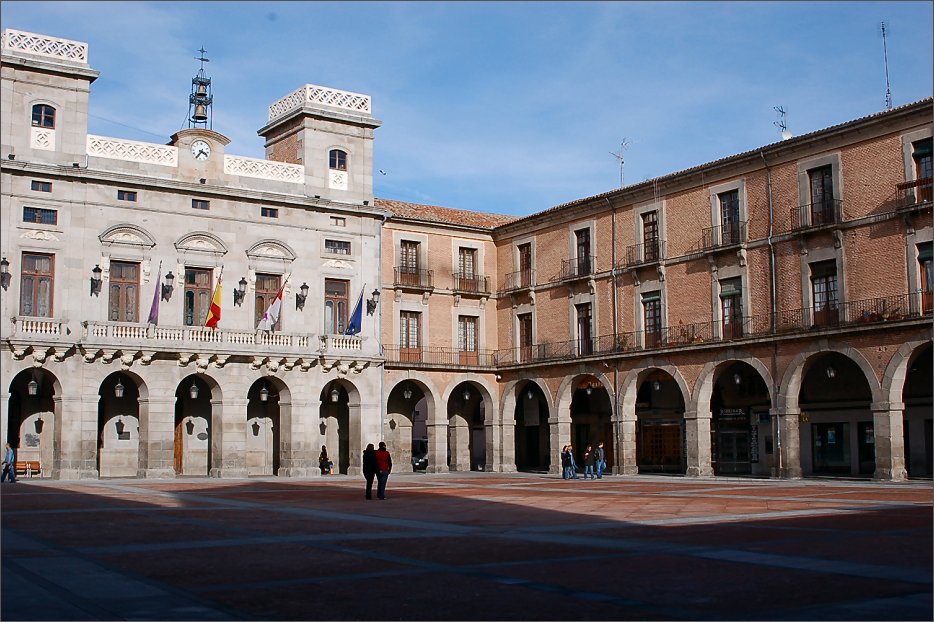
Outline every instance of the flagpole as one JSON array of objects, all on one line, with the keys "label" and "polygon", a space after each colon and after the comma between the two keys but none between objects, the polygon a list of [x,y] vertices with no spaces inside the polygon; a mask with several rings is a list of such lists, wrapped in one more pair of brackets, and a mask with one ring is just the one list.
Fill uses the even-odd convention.
[{"label": "flagpole", "polygon": [[[211,298],[212,304],[214,299],[217,292],[217,289],[220,285],[222,281],[222,276],[224,267],[222,264],[217,282],[214,289],[213,289]],[[202,328],[206,326],[207,319],[210,314],[210,306],[209,308],[209,312],[205,314],[205,317],[202,326]]]}]

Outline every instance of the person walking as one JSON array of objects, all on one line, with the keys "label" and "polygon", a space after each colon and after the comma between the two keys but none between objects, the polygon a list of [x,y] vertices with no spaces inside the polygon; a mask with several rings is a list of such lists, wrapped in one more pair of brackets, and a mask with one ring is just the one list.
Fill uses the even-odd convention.
[{"label": "person walking", "polygon": [[562,476],[564,480],[570,479],[571,474],[570,470],[571,460],[570,453],[567,444],[562,449],[561,454],[562,472]]},{"label": "person walking", "polygon": [[584,455],[584,464],[585,466],[584,479],[588,479],[588,474],[591,479],[596,479],[595,471],[596,457],[591,445],[588,445]]},{"label": "person walking", "polygon": [[385,492],[388,479],[392,466],[391,454],[387,451],[385,442],[379,442],[379,448],[375,453],[375,458],[377,469],[376,475],[378,484],[377,489],[377,496],[378,500],[385,500]]},{"label": "person walking", "polygon": [[372,443],[369,443],[363,453],[362,458],[362,468],[366,483],[366,490],[365,497],[368,501],[372,499],[372,491],[373,481],[377,471],[376,452]]},{"label": "person walking", "polygon": [[574,453],[573,445],[568,444],[568,449],[570,464],[570,479],[578,479],[577,470],[577,465]]},{"label": "person walking", "polygon": [[326,446],[322,446],[321,454],[320,452],[319,457],[319,467],[322,475],[331,474],[333,466],[333,462],[329,458]]},{"label": "person walking", "polygon": [[0,482],[4,482],[9,474],[11,484],[12,483],[16,483],[16,476],[15,453],[9,442],[8,441],[5,445],[2,464],[2,475],[0,475]]},{"label": "person walking", "polygon": [[606,454],[603,441],[599,441],[598,446],[595,451],[596,465],[596,475],[598,479],[602,478],[603,473],[606,468]]}]

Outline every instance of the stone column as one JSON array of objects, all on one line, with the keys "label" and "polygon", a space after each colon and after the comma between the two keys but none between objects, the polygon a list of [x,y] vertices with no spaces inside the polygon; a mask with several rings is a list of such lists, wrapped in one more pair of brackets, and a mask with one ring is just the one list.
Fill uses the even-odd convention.
[{"label": "stone column", "polygon": [[614,472],[620,475],[638,475],[638,466],[636,455],[637,420],[625,418],[619,422],[619,437],[617,441],[617,463]]},{"label": "stone column", "polygon": [[471,428],[459,417],[452,418],[453,434],[451,453],[451,463],[450,467],[452,471],[470,472],[471,468],[470,441]]},{"label": "stone column", "polygon": [[696,411],[685,411],[684,415],[685,421],[686,449],[687,453],[686,460],[687,464],[686,475],[694,477],[710,477],[714,475],[711,463],[710,417],[698,418]]},{"label": "stone column", "polygon": [[902,481],[908,478],[905,463],[904,430],[903,415],[904,403],[877,402],[872,404],[875,451],[875,466],[874,479],[883,480]]},{"label": "stone column", "polygon": [[98,433],[98,409],[99,395],[83,395],[74,397],[54,396],[55,410],[55,430],[54,439],[59,449],[53,461],[52,478],[65,480],[84,479],[97,479],[99,475],[97,469]]},{"label": "stone column", "polygon": [[159,395],[139,399],[140,418],[139,463],[138,478],[174,478],[176,475],[174,466],[175,414],[176,399],[174,395]]},{"label": "stone column", "polygon": [[515,450],[515,419],[503,419],[499,427],[501,431],[501,441],[499,447],[496,452],[498,463],[497,471],[510,473],[517,472]]},{"label": "stone column", "polygon": [[795,479],[802,478],[800,438],[800,409],[791,410],[771,409],[771,414],[776,423],[777,428],[776,449],[779,461],[777,468],[777,477],[784,479]]},{"label": "stone column", "polygon": [[320,473],[316,467],[316,456],[313,443],[310,439],[319,437],[317,404],[311,404],[306,400],[294,400],[290,403],[279,403],[279,445],[280,459],[278,477],[305,477]]},{"label": "stone column", "polygon": [[561,456],[562,448],[566,445],[570,443],[571,433],[571,421],[559,421],[556,412],[554,416],[549,418],[550,436],[550,449],[552,456],[550,463],[549,474],[561,475],[563,471]]},{"label": "stone column", "polygon": [[448,426],[446,421],[434,421],[427,423],[428,445],[428,464],[426,471],[432,473],[439,473],[448,472],[447,457],[448,444],[447,440]]},{"label": "stone column", "polygon": [[224,401],[212,400],[211,463],[209,472],[211,477],[226,478],[244,478],[248,476],[245,457],[246,449],[247,418],[246,416],[248,400],[244,398],[231,398]]}]

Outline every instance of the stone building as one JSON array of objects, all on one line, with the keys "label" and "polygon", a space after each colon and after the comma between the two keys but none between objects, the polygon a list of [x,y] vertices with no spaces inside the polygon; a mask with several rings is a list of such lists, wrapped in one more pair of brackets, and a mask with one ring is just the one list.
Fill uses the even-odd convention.
[{"label": "stone building", "polygon": [[[308,84],[272,103],[264,126],[265,160],[226,154],[229,140],[209,127],[204,72],[192,82],[192,125],[161,145],[87,135],[88,96],[95,77],[84,43],[10,30],[3,37],[0,148],[3,275],[0,371],[1,433],[49,477],[315,475],[320,445],[326,445],[339,473],[358,474],[361,447],[384,438],[400,468],[424,454],[429,472],[460,470],[560,472],[559,450],[605,442],[611,473],[715,475],[929,477],[932,473],[932,333],[931,98],[521,218],[373,198],[372,142],[378,122],[367,96]],[[281,291],[281,313],[273,330],[260,330],[263,314]],[[219,290],[221,318],[215,329],[203,327]]]}]

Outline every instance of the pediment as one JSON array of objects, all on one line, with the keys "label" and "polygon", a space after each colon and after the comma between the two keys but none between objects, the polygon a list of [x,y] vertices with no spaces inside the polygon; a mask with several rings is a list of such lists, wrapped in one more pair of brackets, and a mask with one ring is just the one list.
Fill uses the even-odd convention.
[{"label": "pediment", "polygon": [[255,259],[272,259],[294,261],[298,255],[286,244],[280,241],[271,239],[265,239],[253,245],[247,252],[248,257]]},{"label": "pediment", "polygon": [[215,235],[211,233],[203,231],[197,231],[184,235],[175,242],[175,248],[181,253],[202,253],[220,256],[226,254],[228,250],[225,244]]},{"label": "pediment", "polygon": [[99,235],[99,239],[102,244],[106,246],[124,246],[146,248],[151,248],[155,246],[156,242],[153,236],[144,229],[138,226],[130,224],[119,224],[109,228]]}]

